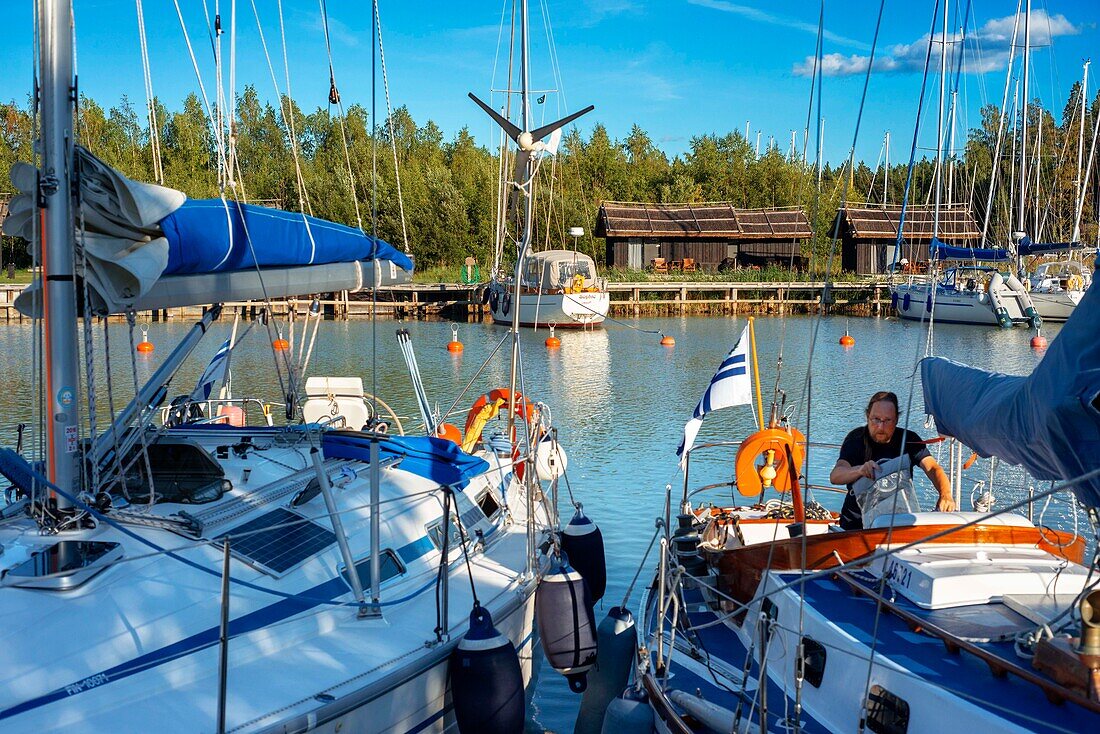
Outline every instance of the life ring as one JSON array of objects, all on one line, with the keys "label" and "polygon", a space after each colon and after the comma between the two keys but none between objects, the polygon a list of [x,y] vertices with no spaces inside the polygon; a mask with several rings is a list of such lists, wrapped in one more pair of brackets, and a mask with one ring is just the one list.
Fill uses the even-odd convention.
[{"label": "life ring", "polygon": [[[505,410],[512,393],[506,388],[497,388],[478,397],[468,412],[464,431],[465,437],[460,445],[471,452],[480,438],[486,419],[477,420],[487,406],[491,406],[498,401],[502,401],[501,405]],[[538,410],[521,393],[516,393],[514,411],[516,418],[526,422],[533,426],[538,420]],[[512,458],[517,476],[522,480],[524,471],[523,464],[518,462],[520,454],[520,444],[514,428],[511,438],[512,448]],[[535,442],[541,437],[535,436]],[[473,428],[475,435],[470,435]]]},{"label": "life ring", "polygon": [[[736,487],[742,496],[759,496],[764,489],[764,478],[773,471],[769,484],[781,493],[789,492],[795,484],[787,454],[788,448],[796,473],[800,472],[804,457],[805,437],[798,429],[769,428],[750,435],[741,443],[735,461]],[[758,465],[758,459],[764,460]]]},{"label": "life ring", "polygon": [[1067,278],[1066,285],[1066,290],[1079,290],[1083,289],[1084,282],[1082,276],[1076,274],[1072,274]]}]

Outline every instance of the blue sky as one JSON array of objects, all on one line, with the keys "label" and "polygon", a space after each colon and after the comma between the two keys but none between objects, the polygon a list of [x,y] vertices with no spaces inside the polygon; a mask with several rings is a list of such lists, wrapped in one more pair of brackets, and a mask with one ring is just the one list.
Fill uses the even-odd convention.
[{"label": "blue sky", "polygon": [[[620,139],[637,123],[670,155],[684,152],[692,135],[750,129],[750,141],[776,139],[784,151],[795,128],[801,145],[810,82],[806,65],[814,54],[819,2],[750,0],[531,0],[532,84],[539,89],[561,89],[534,111],[536,121],[592,103],[597,109],[578,123],[585,132],[598,121]],[[423,2],[381,0],[383,35],[393,104],[407,106],[419,124],[432,118],[449,138],[466,125],[483,144],[496,139],[486,117],[465,97],[468,90],[486,98],[493,84],[504,86],[507,46],[496,57],[504,1]],[[887,1],[857,155],[873,165],[879,155],[884,131],[892,130],[891,159],[896,162],[908,156],[933,5],[932,0]],[[879,4],[857,0],[828,0],[825,11],[824,150],[828,160],[841,160],[850,145]],[[145,102],[134,0],[75,0],[81,91],[108,105],[126,94],[139,106]],[[1033,4],[1032,94],[1060,114],[1069,85],[1080,76],[1082,60],[1100,51],[1096,0],[1036,0]],[[1016,2],[974,1],[960,100],[959,130],[975,122],[980,104],[1000,101]],[[307,109],[326,104],[329,77],[317,0],[283,0],[293,96]],[[328,0],[335,69],[344,101],[370,107],[371,20],[368,3]],[[198,86],[174,6],[169,0],[144,0],[154,92],[174,108]],[[9,1],[0,35],[0,100],[25,99],[30,87],[32,4]],[[249,0],[238,0],[238,86],[252,82],[267,99],[275,95]],[[179,0],[207,90],[214,88],[212,56],[202,1]],[[285,85],[276,0],[255,0],[281,88]],[[544,7],[548,12],[562,81],[555,81],[548,48]],[[920,146],[935,147],[934,117]],[[377,109],[384,115],[385,103],[379,88]],[[220,0],[225,16],[230,0]],[[1092,77],[1100,81],[1100,64]]]}]

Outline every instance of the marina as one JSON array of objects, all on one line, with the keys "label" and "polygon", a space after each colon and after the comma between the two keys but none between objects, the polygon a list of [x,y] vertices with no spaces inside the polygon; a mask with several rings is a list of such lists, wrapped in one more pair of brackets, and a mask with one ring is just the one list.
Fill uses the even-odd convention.
[{"label": "marina", "polygon": [[[1100,299],[1093,277],[1100,240],[1100,103],[1086,55],[1100,35],[1079,0],[991,9],[939,2],[840,15],[828,7],[767,8],[704,0],[665,4],[502,0],[502,8],[309,5],[302,0],[127,5],[27,0],[0,34],[28,73],[0,81],[0,275],[0,713],[0,732],[288,734],[728,734],[1082,732],[1100,727]],[[1066,92],[1058,68],[1082,56]]]}]

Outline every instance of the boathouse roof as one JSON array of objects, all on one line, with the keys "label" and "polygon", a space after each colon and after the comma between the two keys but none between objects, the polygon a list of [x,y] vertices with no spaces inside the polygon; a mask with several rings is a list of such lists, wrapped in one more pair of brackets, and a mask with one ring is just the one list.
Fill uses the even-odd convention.
[{"label": "boathouse roof", "polygon": [[696,203],[645,203],[603,202],[599,210],[594,236],[608,238],[646,237],[751,240],[781,240],[810,238],[812,232],[805,212],[799,207],[760,209],[738,209],[728,202]]},{"label": "boathouse roof", "polygon": [[[851,204],[841,210],[839,214],[842,218],[843,235],[854,240],[896,240],[901,212],[901,205]],[[981,238],[981,230],[968,204],[949,205],[941,205],[939,215],[939,239],[949,242]],[[913,242],[929,242],[932,238],[936,211],[934,205],[911,205],[905,210],[904,239]]]}]

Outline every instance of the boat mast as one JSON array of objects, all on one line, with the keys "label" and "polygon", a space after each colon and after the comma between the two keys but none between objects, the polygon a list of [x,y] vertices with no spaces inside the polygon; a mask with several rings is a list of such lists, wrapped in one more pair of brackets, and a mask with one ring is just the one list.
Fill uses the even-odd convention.
[{"label": "boat mast", "polygon": [[[46,466],[48,480],[72,497],[78,493],[78,399],[79,377],[74,259],[75,240],[72,201],[71,164],[73,157],[74,90],[72,48],[72,12],[69,0],[40,0],[38,16],[41,117],[41,176],[39,187],[40,253],[46,378]],[[67,510],[73,506],[66,496],[56,496],[58,509]]]},{"label": "boat mast", "polygon": [[[1026,221],[1025,210],[1027,174],[1027,155],[1030,57],[1030,24],[1031,0],[1027,0],[1025,8],[1024,31],[1024,48],[1022,90],[1023,111],[1021,127],[1019,166],[1017,229],[1018,237],[1022,237],[1025,232]],[[1020,270],[1021,261],[1018,246],[1015,253],[1016,271]]]},{"label": "boat mast", "polygon": [[944,106],[945,97],[947,32],[949,0],[945,0],[943,10],[943,18],[941,34],[941,50],[937,136],[937,155],[935,169],[935,201],[933,231],[932,235],[934,240],[938,238],[943,184]]},{"label": "boat mast", "polygon": [[1080,225],[1082,213],[1084,181],[1082,177],[1084,141],[1087,107],[1087,88],[1090,59],[1084,62],[1082,86],[1080,94],[1081,108],[1081,115],[1079,125],[1078,153],[1076,183],[1077,189],[1076,193],[1077,203],[1075,210],[1075,218],[1072,236],[1070,241],[1075,243],[1080,240]]}]

